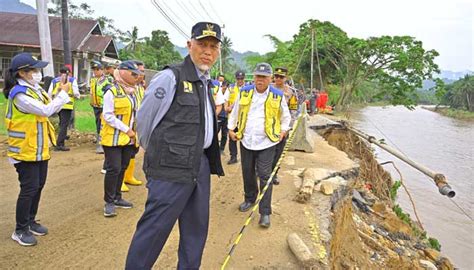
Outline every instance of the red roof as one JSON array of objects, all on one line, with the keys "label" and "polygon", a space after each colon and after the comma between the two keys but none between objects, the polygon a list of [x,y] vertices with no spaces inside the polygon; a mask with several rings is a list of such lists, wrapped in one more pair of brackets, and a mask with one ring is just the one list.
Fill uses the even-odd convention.
[{"label": "red roof", "polygon": [[[37,15],[0,12],[0,44],[5,45],[32,47],[40,47],[37,19]],[[108,36],[95,35],[91,35],[92,31],[100,33],[100,28],[97,21],[93,20],[77,19],[70,19],[70,43],[72,51],[82,51],[103,52],[111,42],[112,37]],[[54,17],[50,16],[49,19],[51,38],[52,50],[63,50],[63,43],[61,17]]]}]

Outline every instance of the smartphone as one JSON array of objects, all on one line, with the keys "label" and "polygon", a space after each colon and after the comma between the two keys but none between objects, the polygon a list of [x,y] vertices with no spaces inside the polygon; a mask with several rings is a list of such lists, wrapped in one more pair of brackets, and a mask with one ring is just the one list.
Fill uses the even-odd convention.
[{"label": "smartphone", "polygon": [[62,74],[61,77],[62,77],[61,80],[62,84],[67,84],[67,74]]}]

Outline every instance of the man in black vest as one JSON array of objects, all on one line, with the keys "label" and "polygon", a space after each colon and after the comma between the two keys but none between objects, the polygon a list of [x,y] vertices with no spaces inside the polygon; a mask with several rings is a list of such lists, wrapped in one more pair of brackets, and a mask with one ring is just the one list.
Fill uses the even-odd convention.
[{"label": "man in black vest", "polygon": [[199,269],[201,262],[202,254],[207,237],[209,220],[210,174],[224,175],[221,162],[217,134],[217,121],[212,93],[212,85],[208,72],[220,54],[221,29],[216,23],[200,22],[193,26],[191,40],[187,42],[189,54],[182,63],[166,68],[155,76],[149,86],[137,115],[137,131],[141,145],[145,150],[144,163],[143,167],[147,180],[148,196],[144,213],[139,221],[129,249],[125,269],[151,269],[159,255],[175,223],[179,219],[180,240],[178,254],[178,269]]}]

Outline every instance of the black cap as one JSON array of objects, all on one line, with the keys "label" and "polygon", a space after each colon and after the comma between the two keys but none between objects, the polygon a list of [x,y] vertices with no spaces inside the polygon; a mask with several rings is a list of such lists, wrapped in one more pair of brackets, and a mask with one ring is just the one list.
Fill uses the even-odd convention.
[{"label": "black cap", "polygon": [[128,61],[123,61],[118,67],[119,70],[128,70],[134,73],[139,75],[143,75],[143,71],[142,73],[138,68],[137,64],[132,60],[126,60]]},{"label": "black cap", "polygon": [[272,68],[270,64],[266,63],[258,63],[254,71],[254,75],[267,76],[272,76]]},{"label": "black cap", "polygon": [[121,62],[117,61],[113,63],[106,62],[105,64],[105,68],[111,68],[109,67],[116,68],[117,68],[120,63]]},{"label": "black cap", "polygon": [[277,67],[276,69],[275,67],[275,71],[274,74],[277,75],[286,76],[288,72],[288,69],[285,67]]},{"label": "black cap", "polygon": [[133,60],[137,65],[138,66],[144,66],[144,62],[140,60]]},{"label": "black cap", "polygon": [[69,68],[65,66],[62,66],[59,71],[60,74],[69,74],[70,72]]},{"label": "black cap", "polygon": [[14,56],[11,61],[11,66],[10,68],[12,72],[16,72],[22,69],[31,68],[29,69],[36,68],[43,68],[47,66],[48,62],[39,60],[30,53],[21,53]]},{"label": "black cap", "polygon": [[244,79],[245,77],[245,73],[242,71],[240,70],[235,73],[235,78],[238,79]]},{"label": "black cap", "polygon": [[221,39],[221,29],[219,25],[211,22],[200,22],[196,24],[192,27],[191,39],[196,39],[198,40],[207,37],[212,37],[216,38],[220,43]]},{"label": "black cap", "polygon": [[91,68],[94,69],[102,69],[103,67],[102,63],[98,61],[92,61],[91,64]]}]

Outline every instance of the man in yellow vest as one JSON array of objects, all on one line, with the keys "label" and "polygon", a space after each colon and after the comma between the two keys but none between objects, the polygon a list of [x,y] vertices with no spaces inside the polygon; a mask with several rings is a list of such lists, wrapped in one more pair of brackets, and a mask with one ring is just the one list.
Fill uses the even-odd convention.
[{"label": "man in yellow vest", "polygon": [[57,140],[57,144],[55,148],[56,151],[69,151],[70,149],[65,146],[65,142],[67,134],[67,129],[71,120],[72,112],[74,108],[75,99],[79,99],[80,97],[77,81],[72,75],[68,67],[62,67],[60,70],[60,76],[56,77],[52,82],[48,91],[48,93],[51,98],[55,98],[58,93],[60,92],[61,82],[69,85],[69,89],[68,94],[70,98],[70,102],[64,105],[58,114],[59,116],[59,132]]},{"label": "man in yellow vest", "polygon": [[103,70],[103,65],[97,61],[92,61],[91,65],[93,76],[90,80],[90,103],[93,108],[95,118],[97,137],[96,153],[103,154],[103,149],[100,143],[100,136],[101,118],[103,102],[103,89],[109,82],[105,76]]},{"label": "man in yellow vest", "polygon": [[[245,73],[240,70],[235,73],[236,82],[235,84],[231,84],[228,88],[229,96],[227,101],[225,105],[225,109],[228,114],[230,115],[233,110],[234,104],[240,92],[240,88],[244,86],[245,84]],[[232,140],[229,140],[229,146],[230,158],[228,162],[226,163],[229,165],[234,164],[238,162],[237,157],[238,152],[237,147],[237,142]],[[235,133],[238,130],[234,130]]]},{"label": "man in yellow vest", "polygon": [[[270,85],[272,74],[272,67],[267,63],[261,63],[256,66],[254,73],[255,84],[247,86],[241,88],[233,110],[230,116],[228,125],[230,138],[235,141],[240,140],[242,173],[244,185],[245,199],[243,203],[238,207],[241,212],[249,210],[254,204],[260,191],[261,192],[270,176],[272,171],[276,147],[280,141],[284,139],[289,128],[289,124],[291,119],[283,92]],[[259,212],[261,216],[259,221],[259,225],[267,229],[270,225],[272,185],[271,183],[259,204]],[[257,173],[260,180],[260,189],[258,186],[256,179]],[[237,126],[238,132],[233,131]]]}]

